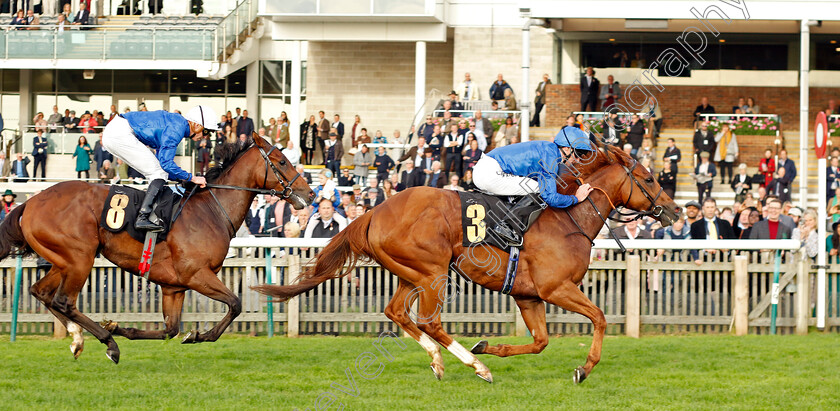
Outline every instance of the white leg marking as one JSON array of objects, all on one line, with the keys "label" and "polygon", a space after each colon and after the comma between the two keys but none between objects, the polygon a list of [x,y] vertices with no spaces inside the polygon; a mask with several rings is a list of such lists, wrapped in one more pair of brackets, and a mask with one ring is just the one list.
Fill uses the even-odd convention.
[{"label": "white leg marking", "polygon": [[434,341],[426,334],[422,333],[418,342],[421,346],[424,349],[431,355],[435,353],[439,352],[439,348],[438,344]]},{"label": "white leg marking", "polygon": [[67,322],[67,328],[68,332],[72,335],[74,343],[83,343],[83,339],[82,334],[83,331],[79,325],[73,322]]},{"label": "white leg marking", "polygon": [[470,366],[474,366],[478,362],[479,362],[476,356],[466,349],[456,341],[453,341],[447,348],[449,351],[465,364]]}]

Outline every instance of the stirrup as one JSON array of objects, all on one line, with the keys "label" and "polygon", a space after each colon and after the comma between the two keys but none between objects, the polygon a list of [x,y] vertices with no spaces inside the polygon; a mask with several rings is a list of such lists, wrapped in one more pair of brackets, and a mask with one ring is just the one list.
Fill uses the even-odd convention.
[{"label": "stirrup", "polygon": [[163,231],[163,226],[155,223],[150,220],[148,215],[140,215],[135,223],[135,227],[137,230],[153,232],[158,232]]},{"label": "stirrup", "polygon": [[510,245],[520,247],[523,242],[523,238],[516,234],[507,224],[502,222],[498,224],[494,229],[493,227],[493,232],[498,235]]}]

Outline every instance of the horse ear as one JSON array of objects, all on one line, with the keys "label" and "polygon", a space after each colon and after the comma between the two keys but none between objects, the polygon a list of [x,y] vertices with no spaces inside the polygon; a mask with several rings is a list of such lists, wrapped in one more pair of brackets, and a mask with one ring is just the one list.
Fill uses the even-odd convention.
[{"label": "horse ear", "polygon": [[265,139],[259,136],[256,132],[252,132],[252,141],[259,147],[266,149],[269,144]]}]

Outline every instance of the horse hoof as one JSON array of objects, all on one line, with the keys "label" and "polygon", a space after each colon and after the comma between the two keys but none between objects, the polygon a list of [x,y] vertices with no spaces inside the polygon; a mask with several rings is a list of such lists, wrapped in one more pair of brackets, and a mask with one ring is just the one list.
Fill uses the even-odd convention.
[{"label": "horse hoof", "polygon": [[488,343],[486,340],[482,340],[477,343],[471,348],[471,352],[474,354],[483,354],[488,345]]},{"label": "horse hoof", "polygon": [[83,342],[79,343],[73,342],[70,346],[71,353],[73,354],[74,358],[74,359],[78,359],[82,352],[84,348],[84,346]]},{"label": "horse hoof", "polygon": [[585,371],[583,367],[581,366],[575,369],[573,373],[573,380],[574,384],[579,384],[583,382],[586,378],[587,376]]},{"label": "horse hoof", "polygon": [[487,371],[477,371],[476,374],[478,377],[489,383],[493,383],[493,379],[491,374],[488,369]]},{"label": "horse hoof", "polygon": [[190,344],[198,342],[196,341],[198,333],[197,331],[191,331],[187,333],[187,334],[183,339],[181,343],[184,344]]},{"label": "horse hoof", "polygon": [[120,353],[118,349],[109,349],[107,350],[106,351],[106,356],[117,365],[119,362]]},{"label": "horse hoof", "polygon": [[110,332],[112,332],[118,327],[118,323],[110,320],[103,320],[100,324],[103,328]]},{"label": "horse hoof", "polygon": [[434,364],[430,364],[430,368],[431,368],[435,376],[438,380],[441,380],[443,376],[444,372],[443,366],[436,367],[436,365]]}]

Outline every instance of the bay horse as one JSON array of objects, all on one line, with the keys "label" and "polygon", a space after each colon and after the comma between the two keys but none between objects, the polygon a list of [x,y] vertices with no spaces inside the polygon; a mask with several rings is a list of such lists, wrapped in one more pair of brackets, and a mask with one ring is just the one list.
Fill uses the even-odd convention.
[{"label": "bay horse", "polygon": [[[546,208],[525,235],[516,280],[511,293],[533,338],[533,344],[488,346],[485,340],[468,351],[444,331],[437,311],[445,296],[438,292],[420,292],[416,318],[432,319],[426,323],[414,323],[406,310],[417,296],[412,290],[422,286],[424,290],[437,289],[432,284],[437,277],[447,273],[452,262],[457,262],[459,273],[493,292],[501,290],[505,276],[503,267],[497,275],[488,275],[487,262],[494,258],[507,262],[508,253],[488,247],[464,247],[459,195],[453,191],[424,187],[410,188],[396,195],[354,221],[334,237],[317,256],[314,266],[304,271],[296,284],[286,286],[262,285],[251,288],[283,301],[312,289],[325,281],[345,276],[364,258],[374,260],[399,278],[399,285],[384,313],[420,344],[432,358],[431,367],[437,379],[442,378],[444,369],[440,348],[435,341],[447,349],[485,381],[492,382],[491,371],[473,354],[490,354],[502,357],[515,355],[540,353],[548,344],[544,301],[586,316],[594,326],[593,341],[585,365],[574,370],[573,382],[582,383],[599,361],[606,324],[604,314],[578,287],[588,269],[592,242],[605,223],[598,214],[605,217],[617,206],[646,211],[667,226],[677,218],[680,210],[648,171],[625,153],[610,146],[602,146],[593,153],[594,159],[577,169],[590,185],[598,188],[589,195],[593,202],[584,201],[566,209]],[[348,258],[351,262],[349,270],[342,270]]]},{"label": "bay horse", "polygon": [[207,173],[208,188],[199,189],[183,206],[183,211],[173,224],[166,240],[157,244],[149,276],[150,281],[160,285],[162,294],[162,312],[166,326],[164,330],[147,331],[133,328],[124,328],[113,322],[99,325],[76,308],[77,297],[90,274],[95,256],[99,253],[122,269],[137,275],[143,245],[125,232],[113,233],[100,227],[100,217],[110,186],[77,181],[62,182],[44,190],[13,210],[0,226],[0,260],[13,253],[24,254],[36,253],[54,265],[49,272],[30,288],[30,292],[48,308],[75,336],[70,350],[77,359],[84,347],[79,325],[107,346],[106,355],[116,364],[119,360],[119,349],[111,335],[119,335],[131,339],[165,339],[177,336],[186,289],[191,289],[227,305],[228,311],[222,320],[206,333],[189,333],[183,343],[214,342],[241,312],[241,300],[223,284],[216,275],[222,266],[232,237],[243,222],[251,202],[258,193],[275,193],[298,209],[310,204],[315,195],[306,182],[279,150],[254,133],[247,146],[232,144],[221,147],[222,161]]}]

